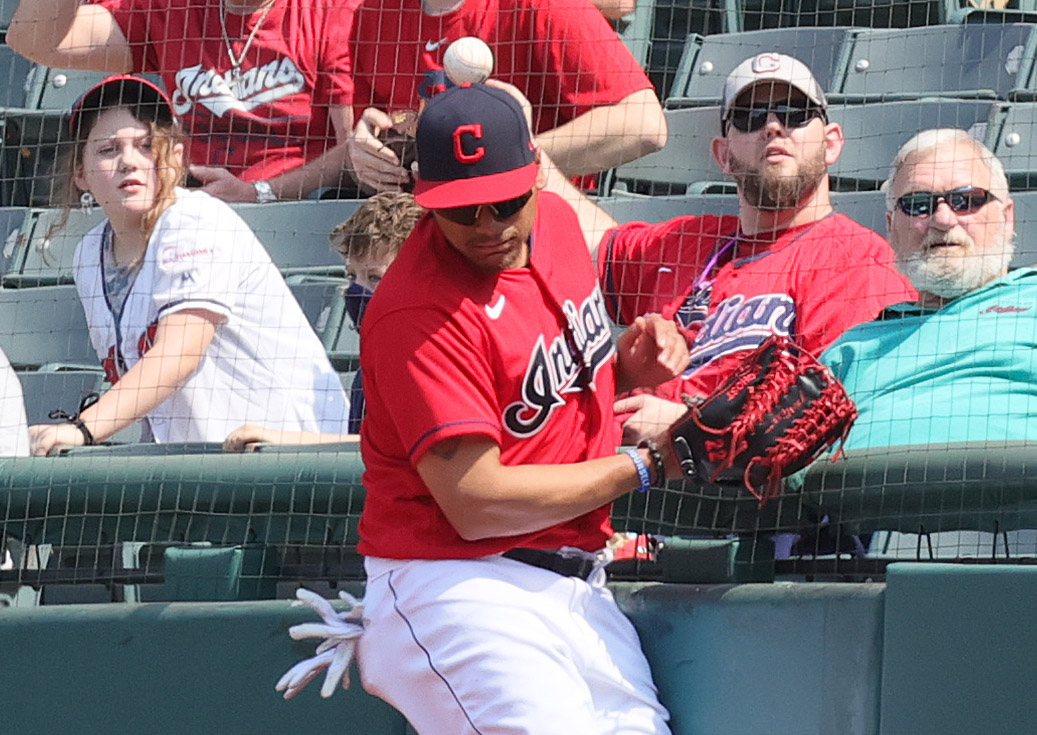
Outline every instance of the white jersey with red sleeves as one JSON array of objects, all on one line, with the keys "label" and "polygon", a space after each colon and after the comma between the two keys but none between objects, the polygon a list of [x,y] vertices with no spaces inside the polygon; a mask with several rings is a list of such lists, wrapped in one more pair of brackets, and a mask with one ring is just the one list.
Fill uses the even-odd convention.
[{"label": "white jersey with red sleeves", "polygon": [[449,437],[478,434],[500,444],[502,462],[507,465],[574,463],[615,454],[619,439],[611,410],[615,398],[614,351],[601,293],[573,210],[555,195],[541,193],[532,236],[530,266],[488,275],[476,269],[447,242],[430,214],[420,221],[377,290],[363,319],[361,356],[367,411],[361,430],[367,496],[360,524],[361,554],[386,558],[475,558],[517,547],[601,549],[610,532],[608,506],[535,533],[465,542],[445,517],[415,469],[429,447]]},{"label": "white jersey with red sleeves", "polygon": [[233,430],[248,422],[278,430],[347,433],[349,403],[322,345],[265,249],[242,219],[228,205],[200,191],[176,190],[177,199],[158,220],[135,280],[127,296],[119,323],[115,322],[106,294],[103,249],[106,240],[107,220],[91,230],[79,244],[74,257],[74,276],[93,344],[111,379],[117,379],[137,364],[150,345],[159,319],[183,310],[204,310],[223,319],[197,369],[176,392],[147,416],[155,439],[162,442],[220,442]]},{"label": "white jersey with red sleeves", "polygon": [[635,92],[653,87],[645,73],[598,10],[587,0],[467,0],[455,11],[436,17],[422,13],[420,0],[368,0],[357,13],[353,46],[356,92],[355,116],[371,105],[392,114],[417,113],[421,101],[450,86],[442,67],[443,55],[452,41],[471,35],[486,41],[493,53],[495,65],[492,77],[516,85],[532,103],[534,134],[550,130],[594,108],[616,103]]},{"label": "white jersey with red sleeves", "polygon": [[787,335],[816,356],[851,326],[875,318],[886,306],[916,298],[915,292],[893,264],[893,251],[881,236],[842,215],[836,214],[751,241],[740,234],[737,216],[687,216],[657,224],[629,223],[606,233],[599,250],[599,268],[609,314],[625,325],[638,315],[654,312],[677,318],[689,336],[691,363],[682,380],[667,385],[676,392],[708,394],[731,372],[741,352],[755,348],[770,334]]},{"label": "white jersey with red sleeves", "polygon": [[247,181],[273,178],[315,158],[337,143],[328,107],[352,104],[352,73],[348,41],[358,0],[277,0],[259,24],[262,13],[247,15],[226,13],[226,35],[237,58],[255,28],[255,36],[239,69],[231,65],[221,22],[221,2],[193,0],[97,0],[110,11],[131,45],[135,72],[159,72],[187,135],[191,163],[225,167]]}]

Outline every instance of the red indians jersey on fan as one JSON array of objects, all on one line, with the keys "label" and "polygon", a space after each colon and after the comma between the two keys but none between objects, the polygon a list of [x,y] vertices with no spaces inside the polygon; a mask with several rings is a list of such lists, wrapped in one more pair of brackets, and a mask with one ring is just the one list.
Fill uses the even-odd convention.
[{"label": "red indians jersey on fan", "polygon": [[368,0],[357,13],[353,47],[354,67],[357,71],[355,116],[369,105],[400,116],[416,115],[421,102],[450,85],[442,69],[443,54],[452,41],[465,36],[478,36],[490,46],[496,62],[493,77],[516,85],[532,103],[534,133],[550,130],[598,106],[615,104],[632,93],[652,87],[645,73],[596,8],[585,0],[466,0],[459,9],[439,17],[422,14],[420,0]]},{"label": "red indians jersey on fan", "polygon": [[[790,228],[750,245],[740,237],[737,216],[693,216],[676,218],[660,224],[628,223],[607,233],[599,250],[599,268],[609,314],[623,324],[642,314],[654,312],[677,318],[689,338],[691,363],[682,380],[670,384],[676,393],[709,394],[734,368],[742,352],[755,348],[771,334],[787,335],[816,356],[851,326],[873,319],[888,305],[918,298],[907,280],[895,269],[891,247],[880,235],[837,213],[803,226]],[[714,254],[719,254],[718,266],[711,274],[702,272]]]},{"label": "red indians jersey on fan", "polygon": [[[231,67],[220,21],[221,3],[195,0],[99,0],[112,14],[132,47],[135,72],[159,72],[187,135],[191,163],[221,166],[248,181],[273,178],[317,157],[337,143],[329,113],[329,105],[350,106],[353,93],[348,39],[358,0],[278,0],[263,19],[240,69]],[[261,13],[251,15],[226,14],[227,35],[235,56],[239,56]]]},{"label": "red indians jersey on fan", "polygon": [[498,443],[505,465],[572,463],[612,455],[619,444],[611,409],[615,396],[613,348],[601,294],[573,211],[555,195],[542,193],[531,240],[531,266],[489,274],[476,270],[446,241],[430,214],[420,221],[377,290],[363,319],[361,361],[368,409],[360,432],[367,493],[360,528],[362,554],[390,558],[474,558],[518,547],[551,548],[569,545],[597,551],[610,534],[608,506],[537,533],[465,542],[442,513],[414,468],[432,445],[450,437],[476,434]]}]

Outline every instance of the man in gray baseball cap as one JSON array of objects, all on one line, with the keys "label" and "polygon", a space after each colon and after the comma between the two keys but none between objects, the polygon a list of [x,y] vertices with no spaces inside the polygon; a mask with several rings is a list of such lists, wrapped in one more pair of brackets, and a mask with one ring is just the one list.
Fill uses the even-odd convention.
[{"label": "man in gray baseball cap", "polygon": [[744,351],[754,349],[772,334],[788,336],[815,355],[821,352],[847,329],[877,316],[885,307],[913,295],[913,289],[894,267],[892,250],[882,237],[832,209],[827,168],[837,160],[845,143],[840,125],[828,121],[825,94],[807,66],[790,56],[767,51],[746,59],[729,74],[722,92],[719,136],[711,141],[711,152],[719,168],[737,183],[738,216],[686,215],[661,223],[630,222],[620,225],[586,198],[576,197],[559,176],[549,175],[549,188],[563,191],[578,213],[596,262],[610,316],[621,325],[649,312],[676,319],[689,341],[691,360],[687,371],[654,396],[640,395],[620,400],[615,410],[631,415],[625,426],[625,441],[633,442],[651,435],[653,427],[669,424],[684,411],[681,394],[707,395],[730,375]]}]

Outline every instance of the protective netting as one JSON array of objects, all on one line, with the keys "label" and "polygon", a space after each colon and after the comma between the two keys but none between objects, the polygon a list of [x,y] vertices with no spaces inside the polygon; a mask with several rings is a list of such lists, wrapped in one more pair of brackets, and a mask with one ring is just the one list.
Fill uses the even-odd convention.
[{"label": "protective netting", "polygon": [[[187,161],[233,175],[222,194],[240,220],[221,210],[218,226],[198,218],[193,240],[238,246],[242,222],[256,234],[301,310],[345,395],[354,399],[366,268],[374,249],[346,263],[330,235],[379,186],[366,164],[350,163],[344,144],[356,122],[410,163],[415,122],[429,97],[453,84],[442,69],[448,41],[475,35],[490,43],[495,77],[515,84],[530,100],[537,139],[559,166],[617,221],[659,223],[684,215],[726,215],[709,226],[738,231],[736,179],[722,172],[712,140],[720,136],[724,80],[742,60],[768,51],[804,61],[827,96],[826,123],[839,123],[845,143],[822,165],[834,210],[884,236],[893,206],[880,188],[900,147],[922,129],[957,127],[995,153],[1011,191],[1014,244],[1011,284],[923,339],[902,330],[856,385],[864,403],[892,412],[874,397],[951,363],[966,379],[922,395],[906,391],[896,412],[867,416],[869,441],[851,439],[844,460],[820,462],[789,482],[784,495],[764,508],[742,488],[676,483],[619,499],[612,520],[629,541],[619,575],[665,578],[661,550],[702,541],[739,564],[777,563],[779,574],[874,576],[888,559],[1014,560],[1037,556],[1037,496],[1029,431],[1037,305],[1025,268],[1034,264],[1037,210],[1037,3],[1022,1],[658,0],[590,4],[571,0],[471,0],[444,15],[424,15],[417,0],[324,4],[320,17],[307,18],[297,2],[249,3],[90,2],[93,23],[114,23],[120,35],[97,48],[88,33],[54,51],[49,26],[65,24],[79,3],[25,2],[22,24],[0,48],[0,238],[0,345],[20,382],[28,425],[53,422],[51,410],[75,414],[84,396],[112,389],[76,280],[76,245],[106,219],[102,207],[78,207],[83,175],[68,122],[73,103],[108,73],[136,70],[166,90],[184,129]],[[0,464],[0,600],[157,599],[173,593],[164,568],[168,549],[198,550],[216,580],[233,566],[260,597],[302,580],[336,585],[362,579],[355,527],[363,505],[362,466],[356,445],[283,446],[243,455],[221,454],[218,441],[175,434],[167,446],[146,442],[152,430],[137,423],[105,438],[113,446],[66,450],[53,457],[5,459]],[[800,284],[828,282],[827,294],[790,323],[818,325],[818,348],[828,347],[846,326],[833,313],[857,312],[864,322],[903,299],[893,287],[870,288],[834,259],[816,267],[788,261]],[[630,269],[676,272],[677,278],[699,279],[706,261],[686,243],[637,259],[617,257],[603,290],[624,310],[681,295],[684,284],[646,289]],[[291,322],[264,280],[258,300],[280,317],[253,327],[279,349],[269,359],[291,361]],[[191,298],[211,298],[218,285],[230,300],[260,262],[227,259]],[[728,327],[783,318],[765,299],[730,310]],[[644,102],[585,127],[580,121],[650,87],[662,105],[661,112]],[[266,339],[220,353],[246,374]],[[866,246],[840,224],[829,235],[832,251]],[[790,273],[762,258],[753,277],[788,284]],[[214,182],[211,170],[194,168],[183,183],[195,189]],[[259,204],[255,181],[270,181],[279,202]],[[18,2],[0,0],[0,27],[11,25]],[[951,162],[972,172],[976,159],[958,155]],[[18,427],[5,410],[0,428]],[[213,561],[226,548],[239,556]]]}]

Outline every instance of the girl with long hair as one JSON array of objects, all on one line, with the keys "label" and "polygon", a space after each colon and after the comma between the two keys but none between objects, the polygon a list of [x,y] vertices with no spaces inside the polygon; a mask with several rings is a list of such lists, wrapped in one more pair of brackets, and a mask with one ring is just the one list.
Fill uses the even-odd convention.
[{"label": "girl with long hair", "polygon": [[224,203],[204,193],[180,188],[187,168],[173,107],[163,91],[145,79],[121,74],[107,79],[86,93],[73,108],[69,127],[74,143],[71,156],[72,181],[84,204],[102,206],[107,219],[88,233],[76,248],[73,271],[93,344],[113,386],[96,401],[63,424],[31,426],[33,454],[47,454],[56,446],[100,443],[139,420],[146,419],[146,434],[161,442],[221,442],[231,430],[249,421],[292,431],[346,433],[349,403],[321,344],[268,254],[242,219]]}]

